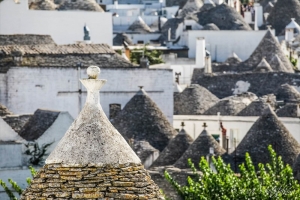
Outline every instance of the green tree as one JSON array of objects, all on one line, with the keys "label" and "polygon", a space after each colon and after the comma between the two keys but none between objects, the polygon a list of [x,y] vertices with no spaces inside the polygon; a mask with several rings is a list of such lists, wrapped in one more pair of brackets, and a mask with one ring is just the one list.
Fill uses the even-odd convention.
[{"label": "green tree", "polygon": [[[10,199],[11,200],[17,200],[17,198],[14,194],[14,192],[19,193],[17,194],[21,195],[23,191],[18,184],[11,179],[8,179],[8,181],[11,185],[11,188],[13,189],[8,188],[6,184],[3,180],[0,179],[0,184],[3,188]],[[31,175],[33,179],[36,174],[37,173],[35,169],[31,166],[29,166],[29,167],[31,174]],[[28,177],[26,180],[26,182],[27,182],[29,186],[31,182],[31,178]]]},{"label": "green tree", "polygon": [[161,57],[163,53],[161,52],[163,51],[155,50],[150,50],[147,48],[148,44],[144,45],[143,49],[134,49],[131,51],[130,60],[131,62],[136,64],[140,64],[140,60],[143,56],[148,58],[150,65],[158,64],[163,63],[164,63]]},{"label": "green tree", "polygon": [[49,147],[50,146],[54,143],[52,142],[53,143],[44,144],[40,147],[38,143],[36,142],[32,143],[25,144],[26,149],[25,154],[30,156],[29,161],[29,163],[35,166],[42,165],[46,156],[48,156],[48,154],[46,153]]},{"label": "green tree", "polygon": [[196,176],[196,178],[187,177],[187,186],[180,186],[170,175],[166,170],[165,175],[166,178],[176,190],[183,199],[192,200],[196,199],[203,200],[230,200],[234,199],[243,200],[253,199],[266,200],[290,200],[299,199],[300,193],[300,188],[298,182],[294,179],[292,170],[290,166],[284,164],[280,156],[277,155],[270,145],[268,148],[271,158],[270,163],[265,164],[259,164],[257,171],[253,164],[250,156],[247,152],[245,162],[239,166],[240,174],[235,174],[231,169],[230,165],[226,165],[220,157],[216,159],[212,158],[216,171],[215,173],[210,167],[209,164],[204,157],[202,157],[199,166],[202,175],[198,174],[194,165],[189,158],[188,162],[189,165]]}]

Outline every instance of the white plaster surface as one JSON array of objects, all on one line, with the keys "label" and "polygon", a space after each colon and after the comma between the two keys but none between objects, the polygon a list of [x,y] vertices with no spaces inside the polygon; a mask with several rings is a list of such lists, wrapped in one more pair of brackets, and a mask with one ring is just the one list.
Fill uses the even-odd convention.
[{"label": "white plaster surface", "polygon": [[[0,141],[17,141],[15,140],[23,141],[23,139],[8,125],[0,116]],[[1,146],[1,142],[0,144]]]},{"label": "white plaster surface", "polygon": [[[239,144],[251,127],[259,117],[234,116],[207,116],[203,115],[199,116],[193,115],[174,115],[173,125],[175,129],[180,129],[182,120],[185,124],[185,129],[189,135],[195,139],[200,133],[203,129],[202,125],[206,121],[208,127],[206,128],[210,134],[220,135],[221,131],[219,122],[222,121],[224,128],[227,129],[227,133],[230,137],[229,143],[230,147],[229,151],[232,152],[235,148],[233,137],[237,140],[236,147]],[[285,118],[283,117],[279,119],[286,127],[297,141],[300,142],[300,120],[297,118]]]},{"label": "white plaster surface", "polygon": [[[13,67],[7,72],[7,78],[6,87],[9,88],[6,96],[7,102],[6,106],[13,112],[18,114],[33,113],[36,109],[40,108],[63,111],[68,111],[74,119],[78,114],[80,109],[78,105],[79,103],[79,95],[77,91],[79,90],[78,71],[74,68],[39,68]],[[119,104],[123,107],[135,94],[139,90],[138,86],[144,86],[144,89],[167,117],[170,122],[172,122],[173,116],[173,77],[172,70],[160,69],[147,69],[143,68],[127,69],[112,69],[102,68],[100,78],[107,79],[107,83],[101,91],[101,104],[106,115],[109,116],[109,104],[115,103]],[[82,109],[86,96],[85,89],[83,88],[84,93],[82,94],[81,107]],[[81,77],[87,77],[85,69],[81,69]]]},{"label": "white plaster surface", "polygon": [[218,31],[194,30],[190,31],[186,31],[181,34],[181,38],[178,45],[185,45],[189,47],[189,58],[195,58],[196,52],[196,39],[199,37],[205,37],[206,48],[211,54],[212,61],[224,62],[227,58],[231,56],[233,52],[236,52],[243,61],[247,59],[252,53],[258,45],[261,40],[266,33],[266,31],[242,31],[244,30],[239,31],[233,30],[235,31]]},{"label": "white plaster surface", "polygon": [[[19,167],[23,166],[22,165],[22,144],[20,143],[0,143],[0,168]],[[1,179],[2,179],[1,175],[0,178]],[[0,170],[1,172],[1,168]]]},{"label": "white plaster surface", "polygon": [[231,90],[233,90],[233,94],[235,95],[237,94],[241,94],[247,92],[248,92],[249,89],[251,84],[247,81],[238,81],[235,86],[236,87]]},{"label": "white plaster surface", "polygon": [[28,10],[28,0],[19,0],[20,4],[16,4],[14,0],[4,0],[0,5],[0,34],[50,34],[57,44],[66,44],[75,43],[78,41],[83,41],[84,34],[83,29],[84,25],[87,24],[91,31],[90,33],[91,39],[93,43],[104,43],[112,45],[112,13],[106,13],[86,11],[56,11]]},{"label": "white plaster surface", "polygon": [[71,115],[67,112],[60,112],[60,113],[54,123],[45,131],[43,135],[36,140],[40,146],[44,144],[48,144],[52,142],[54,143],[50,145],[47,152],[49,153],[52,152],[57,145],[58,143],[65,134],[73,122],[74,120]]}]

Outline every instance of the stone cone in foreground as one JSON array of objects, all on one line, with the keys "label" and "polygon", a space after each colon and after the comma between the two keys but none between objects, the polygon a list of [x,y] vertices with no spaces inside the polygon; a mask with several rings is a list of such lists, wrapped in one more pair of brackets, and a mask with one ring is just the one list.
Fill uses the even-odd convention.
[{"label": "stone cone in foreground", "polygon": [[111,124],[104,113],[99,102],[99,91],[106,81],[97,79],[97,76],[100,71],[99,67],[89,67],[88,70],[89,79],[84,79],[80,80],[86,88],[88,93],[86,102],[84,108],[54,150],[46,160],[46,164],[33,179],[30,186],[22,193],[21,200],[44,199],[162,199],[158,186],[154,183],[138,157],[120,134]]}]

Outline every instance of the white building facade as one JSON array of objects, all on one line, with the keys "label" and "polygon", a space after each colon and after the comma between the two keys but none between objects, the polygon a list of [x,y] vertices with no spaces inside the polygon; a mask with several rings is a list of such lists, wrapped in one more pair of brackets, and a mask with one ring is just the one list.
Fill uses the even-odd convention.
[{"label": "white building facade", "polygon": [[28,0],[19,0],[20,3],[16,3],[12,0],[5,0],[0,3],[0,34],[36,34],[51,35],[54,41],[58,44],[71,44],[79,41],[83,41],[84,34],[83,33],[83,28],[85,24],[89,27],[91,31],[90,33],[91,39],[93,43],[104,43],[112,45],[112,13],[85,11],[80,10],[76,11],[68,11],[36,10],[29,10],[28,5]]},{"label": "white building facade", "polygon": [[[11,67],[7,73],[0,76],[0,96],[0,102],[8,107],[12,112],[20,114],[25,113],[32,113],[39,108],[43,108],[53,110],[68,111],[74,119],[78,114],[84,104],[86,96],[85,90],[82,86],[78,79],[87,77],[86,73],[86,69],[81,69],[79,74],[78,68],[57,68],[53,67],[49,68],[17,67]],[[101,79],[108,79],[106,84],[101,91],[101,104],[106,115],[109,116],[109,112],[110,104],[120,104],[123,109],[126,104],[135,94],[139,90],[138,86],[144,86],[145,90],[171,122],[173,117],[173,75],[171,69],[158,69],[136,68],[101,68]],[[82,89],[82,93],[78,92]]]}]

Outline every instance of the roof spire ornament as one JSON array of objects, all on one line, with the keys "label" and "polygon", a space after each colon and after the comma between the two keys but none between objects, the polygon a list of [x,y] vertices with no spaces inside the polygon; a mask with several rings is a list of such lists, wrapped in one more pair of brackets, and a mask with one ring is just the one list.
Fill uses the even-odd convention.
[{"label": "roof spire ornament", "polygon": [[183,130],[184,129],[185,123],[183,122],[181,122],[181,126]]}]

